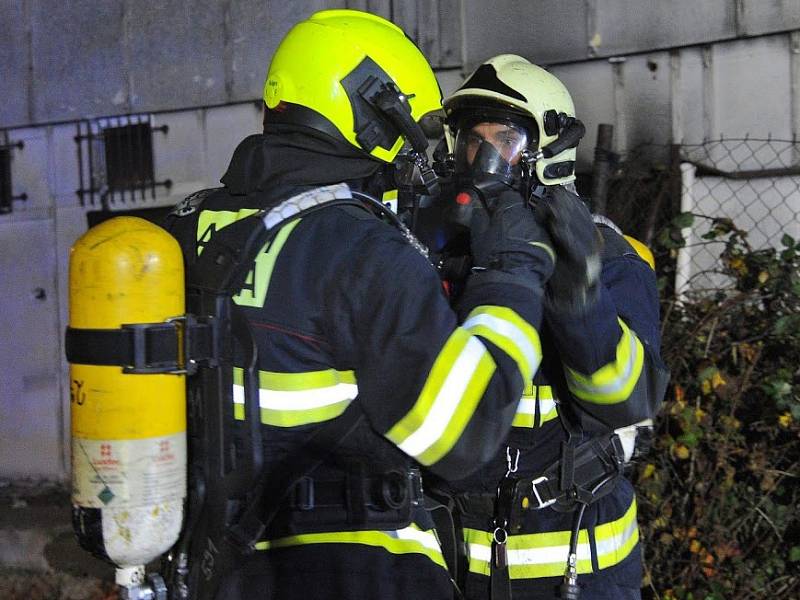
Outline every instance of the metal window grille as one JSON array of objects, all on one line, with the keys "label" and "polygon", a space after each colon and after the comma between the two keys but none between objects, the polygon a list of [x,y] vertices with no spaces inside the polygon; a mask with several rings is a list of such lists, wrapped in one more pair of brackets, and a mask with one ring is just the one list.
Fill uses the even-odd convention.
[{"label": "metal window grille", "polygon": [[15,149],[22,149],[24,145],[23,141],[13,142],[9,141],[8,132],[4,131],[0,131],[0,214],[6,214],[13,211],[13,200],[27,200],[27,194],[13,195],[12,176],[11,169],[12,151]]},{"label": "metal window grille", "polygon": [[10,213],[12,209],[11,175],[10,168],[10,151],[6,148],[0,148],[0,213]]},{"label": "metal window grille", "polygon": [[150,185],[154,180],[153,169],[152,131],[149,123],[132,123],[127,125],[103,128],[104,153],[106,172],[106,180],[110,191],[120,191]]},{"label": "metal window grille", "polygon": [[172,180],[156,181],[154,175],[153,132],[158,131],[167,134],[168,126],[153,128],[150,115],[130,115],[78,122],[75,140],[77,144],[80,188],[77,192],[82,205],[95,205],[99,203],[104,209],[116,204],[134,203],[156,197],[156,187],[171,188]]}]

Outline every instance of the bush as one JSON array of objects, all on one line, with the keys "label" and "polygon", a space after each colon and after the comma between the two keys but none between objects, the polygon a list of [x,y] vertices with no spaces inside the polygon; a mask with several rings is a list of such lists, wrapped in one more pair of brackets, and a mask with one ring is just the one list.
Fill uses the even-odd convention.
[{"label": "bush", "polygon": [[[782,249],[752,250],[745,234],[727,219],[709,219],[710,227],[705,239],[725,242],[718,267],[729,279],[730,285],[711,294],[677,296],[669,290],[672,272],[666,259],[660,287],[669,293],[662,306],[663,333],[662,354],[673,375],[659,424],[654,450],[635,473],[640,502],[640,521],[646,561],[646,593],[652,598],[690,600],[800,598],[800,349],[800,243],[785,234]],[[658,255],[663,259],[674,258],[683,241],[679,230],[699,220],[683,213],[659,236]]]}]

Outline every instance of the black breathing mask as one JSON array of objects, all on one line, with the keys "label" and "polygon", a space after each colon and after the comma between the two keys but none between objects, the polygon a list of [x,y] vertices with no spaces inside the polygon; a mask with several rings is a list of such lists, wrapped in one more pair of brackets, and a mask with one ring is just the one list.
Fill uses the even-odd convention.
[{"label": "black breathing mask", "polygon": [[498,122],[486,121],[459,128],[455,140],[454,164],[456,177],[467,182],[479,183],[487,179],[500,181],[509,186],[519,183],[522,173],[523,155],[528,148],[536,144],[526,127],[508,122]]}]

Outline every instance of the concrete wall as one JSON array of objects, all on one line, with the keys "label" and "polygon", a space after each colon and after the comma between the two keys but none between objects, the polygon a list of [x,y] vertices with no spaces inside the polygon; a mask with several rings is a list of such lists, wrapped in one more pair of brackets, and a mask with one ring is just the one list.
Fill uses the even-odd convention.
[{"label": "concrete wall", "polygon": [[165,110],[258,98],[268,60],[281,37],[296,20],[330,4],[319,0],[303,0],[289,3],[272,0],[265,1],[171,0],[164,2],[129,0],[53,2],[49,0],[1,0],[0,9],[16,8],[12,25],[5,21],[13,37],[0,45],[4,52],[11,50],[13,65],[8,73],[0,71],[0,79],[9,83],[19,101],[0,109],[0,127],[133,112]]},{"label": "concrete wall", "polygon": [[465,65],[470,69],[490,55],[512,51],[547,64],[580,61],[598,57],[608,57],[655,50],[710,43],[740,37],[800,29],[800,5],[794,0],[631,0],[539,0],[535,2],[523,2],[516,0],[496,0],[492,2],[477,0],[464,0]]},{"label": "concrete wall", "polygon": [[[587,123],[588,132],[578,149],[579,169],[590,169],[598,123],[612,123],[615,127],[615,151],[624,152],[643,144],[695,143],[721,137],[768,137],[789,139],[800,134],[800,33],[790,32],[645,53],[554,65],[549,69],[566,84],[573,97],[578,115]],[[720,157],[720,169],[728,169],[727,162],[739,162],[739,157]]]},{"label": "concrete wall", "polygon": [[294,23],[324,8],[349,7],[368,10],[394,20],[417,42],[436,67],[456,67],[461,65],[460,0],[291,0],[168,0],[160,3],[147,0],[119,0],[54,2],[50,0],[0,0],[0,78],[4,100],[0,105],[0,128],[97,116],[169,110],[243,101],[260,97],[267,65],[279,41]]},{"label": "concrete wall", "polygon": [[615,124],[615,149],[621,153],[644,143],[692,143],[719,136],[775,136],[789,138],[800,133],[800,39],[794,30],[800,30],[800,3],[794,0],[541,0],[537,2],[464,0],[464,71],[469,71],[488,57],[501,53],[516,53],[547,67],[567,85],[575,101],[578,114],[587,124],[588,133],[578,150],[578,169],[589,170],[599,122]]}]

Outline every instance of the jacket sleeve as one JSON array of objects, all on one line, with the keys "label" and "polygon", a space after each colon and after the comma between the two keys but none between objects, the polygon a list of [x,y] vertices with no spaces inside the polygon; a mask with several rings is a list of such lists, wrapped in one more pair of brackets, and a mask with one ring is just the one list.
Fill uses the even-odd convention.
[{"label": "jacket sleeve", "polygon": [[558,311],[557,307],[548,307],[545,319],[564,367],[564,375],[568,389],[580,408],[606,426],[613,429],[653,418],[662,400],[669,375],[660,357],[659,307],[655,273],[616,232],[606,227],[600,227],[606,242],[598,300],[584,313],[577,316]]},{"label": "jacket sleeve", "polygon": [[469,284],[462,310],[463,319],[450,307],[438,275],[428,262],[399,236],[381,235],[369,241],[360,253],[363,258],[346,279],[354,303],[347,312],[352,315],[358,359],[355,371],[362,405],[373,427],[408,455],[444,479],[461,478],[493,457],[509,430],[526,380],[530,380],[542,360],[538,329],[541,319],[541,283],[515,285],[513,276],[480,278]]}]

